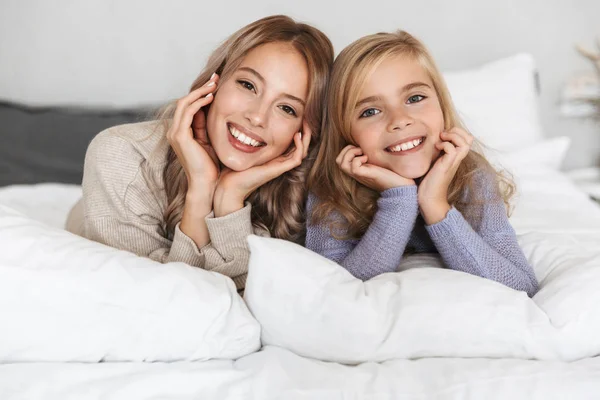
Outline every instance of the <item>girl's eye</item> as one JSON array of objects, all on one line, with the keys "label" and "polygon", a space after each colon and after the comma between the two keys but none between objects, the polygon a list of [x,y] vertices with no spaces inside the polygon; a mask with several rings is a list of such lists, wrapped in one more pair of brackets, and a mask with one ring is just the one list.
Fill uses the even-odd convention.
[{"label": "girl's eye", "polygon": [[287,105],[283,105],[279,107],[282,110],[286,113],[292,116],[297,116],[297,114],[295,110],[291,107]]},{"label": "girl's eye", "polygon": [[374,108],[369,108],[362,112],[359,118],[365,118],[373,116],[379,114],[381,111]]},{"label": "girl's eye", "polygon": [[243,80],[238,80],[237,82],[243,87],[248,90],[255,91],[255,88],[253,84],[247,81]]},{"label": "girl's eye", "polygon": [[409,104],[416,103],[417,103],[425,99],[425,96],[419,95],[414,95],[410,97],[409,97],[407,101]]}]

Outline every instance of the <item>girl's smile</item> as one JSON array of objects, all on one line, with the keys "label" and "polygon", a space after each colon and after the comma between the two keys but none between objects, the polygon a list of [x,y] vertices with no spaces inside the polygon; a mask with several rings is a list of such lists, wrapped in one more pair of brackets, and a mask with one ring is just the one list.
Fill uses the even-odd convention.
[{"label": "girl's smile", "polygon": [[426,136],[414,136],[407,139],[404,139],[389,146],[384,150],[394,155],[405,155],[413,153],[419,151],[422,147],[423,143],[425,142]]}]

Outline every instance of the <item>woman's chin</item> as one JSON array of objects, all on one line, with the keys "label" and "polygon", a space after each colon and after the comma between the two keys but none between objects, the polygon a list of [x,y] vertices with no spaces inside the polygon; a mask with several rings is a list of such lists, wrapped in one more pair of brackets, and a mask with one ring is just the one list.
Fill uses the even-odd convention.
[{"label": "woman's chin", "polygon": [[240,160],[239,158],[233,157],[223,157],[225,158],[220,158],[221,165],[233,171],[238,172],[244,171],[252,167],[247,161]]}]

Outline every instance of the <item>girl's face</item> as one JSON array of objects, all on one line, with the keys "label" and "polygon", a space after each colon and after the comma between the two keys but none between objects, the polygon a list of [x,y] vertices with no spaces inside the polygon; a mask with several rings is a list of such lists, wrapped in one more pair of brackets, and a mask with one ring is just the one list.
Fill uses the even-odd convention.
[{"label": "girl's face", "polygon": [[242,171],[254,166],[261,165],[283,154],[290,146],[294,136],[301,128],[308,91],[308,70],[305,58],[290,44],[276,42],[262,45],[252,50],[245,56],[240,65],[226,81],[219,82],[219,88],[207,114],[207,128],[209,139],[220,161],[227,167],[236,171]]},{"label": "girl's face", "polygon": [[368,76],[363,89],[360,94],[352,118],[351,135],[368,159],[368,163],[383,167],[409,179],[414,179],[424,176],[440,152],[435,148],[435,144],[441,141],[440,134],[444,128],[443,113],[432,81],[425,69],[416,61],[407,57],[395,56],[385,60]]}]

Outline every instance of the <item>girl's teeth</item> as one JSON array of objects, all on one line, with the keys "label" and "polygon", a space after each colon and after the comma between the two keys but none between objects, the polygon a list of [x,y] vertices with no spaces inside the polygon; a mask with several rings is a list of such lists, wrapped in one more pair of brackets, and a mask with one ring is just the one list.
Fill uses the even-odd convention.
[{"label": "girl's teeth", "polygon": [[390,151],[394,152],[403,151],[409,150],[417,146],[422,143],[422,139],[415,139],[415,140],[408,142],[403,143],[390,148]]}]

